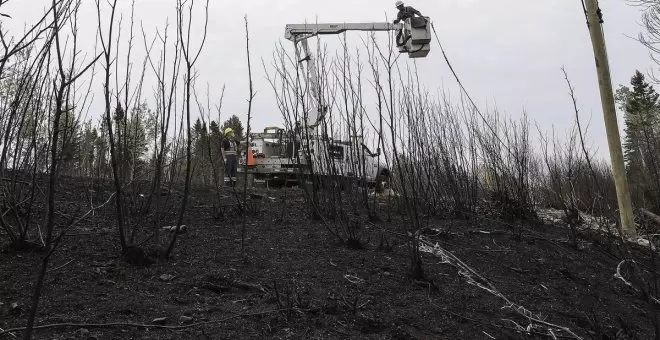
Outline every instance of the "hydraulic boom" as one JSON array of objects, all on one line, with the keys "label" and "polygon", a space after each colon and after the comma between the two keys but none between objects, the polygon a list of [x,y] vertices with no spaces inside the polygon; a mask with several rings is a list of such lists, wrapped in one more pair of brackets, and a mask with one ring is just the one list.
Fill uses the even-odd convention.
[{"label": "hydraulic boom", "polygon": [[[315,62],[307,41],[311,37],[322,35],[339,34],[349,31],[364,31],[368,32],[381,31],[398,31],[396,38],[396,43],[400,53],[407,53],[410,58],[422,58],[427,56],[430,50],[431,35],[430,24],[430,19],[426,17],[420,18],[408,18],[402,23],[345,23],[301,24],[288,24],[285,28],[285,38],[293,42],[296,47],[296,56],[300,62],[305,61],[307,65],[307,78],[310,84],[311,94],[314,100],[310,103],[305,124],[308,128],[314,128],[323,120],[323,116],[327,111],[327,107],[324,102],[319,83]],[[301,43],[304,56],[301,56],[301,52],[298,48],[298,43]]]},{"label": "hydraulic boom", "polygon": [[285,38],[294,42],[296,42],[317,35],[339,34],[348,31],[386,31],[401,30],[404,24],[378,23],[329,23],[325,24],[292,24],[286,25]]}]

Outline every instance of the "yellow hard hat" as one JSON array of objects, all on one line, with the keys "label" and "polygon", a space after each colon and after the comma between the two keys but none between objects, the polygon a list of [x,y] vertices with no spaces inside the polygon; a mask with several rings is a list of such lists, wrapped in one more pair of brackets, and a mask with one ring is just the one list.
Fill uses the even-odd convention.
[{"label": "yellow hard hat", "polygon": [[224,131],[225,134],[230,134],[228,133],[233,132],[233,129],[229,127],[227,127]]}]

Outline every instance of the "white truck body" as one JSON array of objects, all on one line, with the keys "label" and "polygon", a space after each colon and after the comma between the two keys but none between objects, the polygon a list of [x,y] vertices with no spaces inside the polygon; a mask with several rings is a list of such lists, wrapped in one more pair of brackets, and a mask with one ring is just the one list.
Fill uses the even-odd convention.
[{"label": "white truck body", "polygon": [[[292,134],[283,129],[276,127],[265,128],[264,133],[254,133],[250,135],[250,146],[253,157],[253,164],[247,166],[248,173],[254,175],[255,179],[280,180],[291,182],[297,182],[302,177],[308,179],[313,174],[318,177],[339,177],[344,179],[366,184],[374,184],[381,175],[382,180],[389,176],[389,170],[385,164],[384,156],[373,153],[362,145],[361,138],[354,138],[353,142],[336,140],[329,138],[310,137],[309,144],[302,142],[295,142]],[[240,172],[245,170],[245,158],[241,156]]]}]

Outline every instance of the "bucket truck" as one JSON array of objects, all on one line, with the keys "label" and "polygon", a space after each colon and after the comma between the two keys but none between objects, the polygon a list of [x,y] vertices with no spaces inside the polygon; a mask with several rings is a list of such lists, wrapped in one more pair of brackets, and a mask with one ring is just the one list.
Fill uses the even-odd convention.
[{"label": "bucket truck", "polygon": [[[338,176],[350,180],[366,179],[368,185],[383,181],[389,177],[390,172],[380,156],[380,148],[374,153],[364,144],[363,136],[350,136],[349,140],[337,140],[327,135],[327,129],[324,125],[328,108],[323,96],[319,81],[314,57],[309,47],[308,39],[316,36],[340,34],[349,31],[373,32],[378,31],[398,31],[396,44],[400,53],[406,53],[411,58],[422,58],[427,56],[430,50],[431,30],[429,17],[408,18],[403,23],[336,23],[314,24],[288,24],[285,28],[285,38],[293,42],[299,63],[305,62],[306,66],[305,76],[308,84],[308,98],[303,116],[296,124],[297,131],[290,131],[276,127],[269,127],[262,133],[256,133],[249,136],[253,162],[245,167],[256,179],[296,181],[298,174],[323,176]],[[354,157],[360,154],[367,157]]]}]

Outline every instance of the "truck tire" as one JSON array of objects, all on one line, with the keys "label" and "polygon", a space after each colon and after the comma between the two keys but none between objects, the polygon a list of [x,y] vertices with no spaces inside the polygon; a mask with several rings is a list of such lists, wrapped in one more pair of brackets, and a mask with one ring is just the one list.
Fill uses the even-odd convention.
[{"label": "truck tire", "polygon": [[378,174],[375,179],[375,189],[376,193],[383,193],[386,185],[389,185],[390,175],[390,170],[386,168],[382,168],[378,170]]}]

